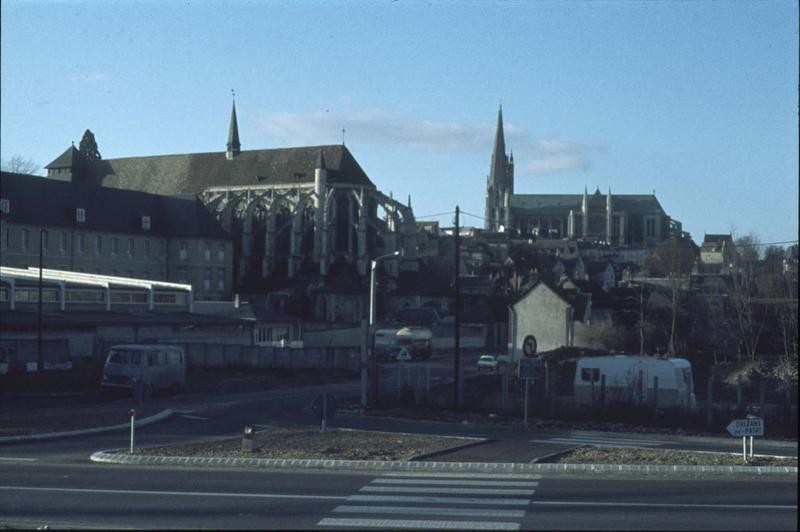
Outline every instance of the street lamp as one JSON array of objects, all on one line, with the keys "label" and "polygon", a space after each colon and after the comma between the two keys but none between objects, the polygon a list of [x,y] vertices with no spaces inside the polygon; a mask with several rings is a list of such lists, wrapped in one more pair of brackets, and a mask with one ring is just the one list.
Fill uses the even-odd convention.
[{"label": "street lamp", "polygon": [[[397,257],[401,255],[400,250],[395,252],[377,257],[370,262],[370,281],[369,308],[368,335],[369,357],[368,361],[373,381],[373,399],[376,392],[377,377],[375,373],[376,366],[375,362],[374,343],[374,333],[373,329],[375,321],[375,298],[376,272],[378,263],[383,260]],[[362,359],[361,372],[361,404],[362,408],[367,408],[367,391],[368,383],[367,366]]]}]

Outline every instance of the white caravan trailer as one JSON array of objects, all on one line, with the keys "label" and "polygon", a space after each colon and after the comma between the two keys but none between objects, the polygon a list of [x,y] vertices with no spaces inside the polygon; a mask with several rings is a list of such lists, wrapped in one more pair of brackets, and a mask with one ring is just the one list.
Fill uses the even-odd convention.
[{"label": "white caravan trailer", "polygon": [[687,359],[621,355],[595,357],[582,357],[577,361],[574,385],[574,400],[576,405],[599,405],[601,400],[601,376],[605,376],[605,404],[623,403],[632,404],[651,404],[654,392],[654,377],[658,378],[657,400],[660,409],[671,409],[694,410],[695,402],[691,365]]}]

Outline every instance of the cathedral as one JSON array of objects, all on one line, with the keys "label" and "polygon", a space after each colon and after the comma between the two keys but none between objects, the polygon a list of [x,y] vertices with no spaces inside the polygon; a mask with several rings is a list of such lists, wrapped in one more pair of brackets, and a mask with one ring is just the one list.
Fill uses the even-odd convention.
[{"label": "cathedral", "polygon": [[105,159],[84,156],[73,145],[46,167],[51,178],[171,196],[197,196],[233,238],[235,281],[238,290],[255,292],[275,285],[274,280],[313,279],[312,284],[324,284],[332,268],[351,271],[353,278],[366,279],[370,260],[376,256],[401,251],[399,258],[385,261],[384,267],[392,275],[417,269],[416,223],[410,203],[404,204],[381,192],[367,175],[344,144],[274,149],[241,150],[235,101],[232,106],[226,149],[216,152]]},{"label": "cathedral", "polygon": [[514,157],[506,153],[503,125],[502,109],[500,107],[489,175],[487,179],[485,206],[485,230],[508,233],[523,238],[556,239],[572,239],[606,244],[619,247],[637,247],[656,244],[672,236],[680,236],[682,232],[681,224],[667,215],[654,194],[638,195],[603,193],[598,189],[591,195],[585,187],[583,194],[514,194]]}]

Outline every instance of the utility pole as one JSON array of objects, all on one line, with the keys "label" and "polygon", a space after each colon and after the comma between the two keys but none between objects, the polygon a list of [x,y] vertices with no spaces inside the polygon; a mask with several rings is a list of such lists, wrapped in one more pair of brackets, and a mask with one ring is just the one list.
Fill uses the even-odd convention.
[{"label": "utility pole", "polygon": [[44,369],[43,344],[42,332],[43,324],[43,305],[42,301],[43,293],[43,251],[44,229],[40,227],[39,240],[39,269],[38,290],[37,335],[37,371],[41,373]]},{"label": "utility pole", "polygon": [[458,408],[461,404],[460,359],[460,284],[459,280],[460,274],[460,234],[459,219],[460,209],[456,205],[455,212],[455,280],[454,285],[455,289],[454,328],[454,406]]}]

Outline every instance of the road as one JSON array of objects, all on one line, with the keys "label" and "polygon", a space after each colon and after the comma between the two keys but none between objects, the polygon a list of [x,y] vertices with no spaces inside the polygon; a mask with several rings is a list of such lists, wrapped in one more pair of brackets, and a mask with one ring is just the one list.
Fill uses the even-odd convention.
[{"label": "road", "polygon": [[233,529],[392,528],[517,530],[555,529],[653,529],[796,530],[796,481],[706,480],[574,479],[525,476],[438,474],[373,474],[334,472],[299,472],[180,468],[152,468],[76,464],[6,463],[0,466],[0,524],[13,527],[89,528],[193,528]]},{"label": "road", "polygon": [[[380,474],[320,471],[255,471],[239,469],[112,466],[89,463],[88,455],[97,450],[128,447],[128,433],[122,432],[60,440],[0,446],[0,527],[103,528],[257,528],[262,529],[361,528],[554,529],[723,529],[728,530],[781,529],[796,530],[797,479],[757,479],[716,477],[712,480],[665,478],[538,476]],[[178,413],[168,421],[137,430],[137,447],[237,435],[245,424],[286,425],[315,423],[308,406],[323,389],[339,396],[358,395],[357,380],[317,386],[294,387],[225,395],[190,394],[153,399],[150,408],[172,408]],[[495,439],[494,443],[435,458],[439,460],[525,461],[590,440],[609,445],[739,451],[740,439],[699,440],[666,436],[524,430],[518,427],[452,424],[343,415],[337,417],[333,425],[368,429],[478,436]],[[98,408],[126,410],[132,405],[125,399],[98,406],[51,407],[50,412]],[[773,444],[769,452],[797,456],[797,443]]]}]

